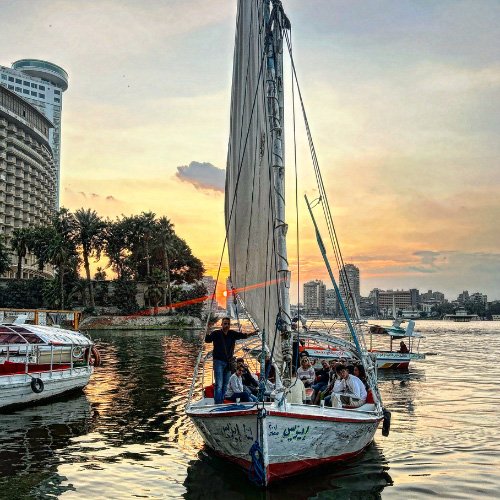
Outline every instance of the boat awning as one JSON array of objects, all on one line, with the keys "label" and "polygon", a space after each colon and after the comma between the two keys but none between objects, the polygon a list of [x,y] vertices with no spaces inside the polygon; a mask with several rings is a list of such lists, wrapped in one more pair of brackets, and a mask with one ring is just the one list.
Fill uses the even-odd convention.
[{"label": "boat awning", "polygon": [[80,333],[66,330],[61,330],[50,327],[46,327],[37,325],[30,325],[0,324],[0,344],[38,344],[73,345],[92,346],[92,341]]}]

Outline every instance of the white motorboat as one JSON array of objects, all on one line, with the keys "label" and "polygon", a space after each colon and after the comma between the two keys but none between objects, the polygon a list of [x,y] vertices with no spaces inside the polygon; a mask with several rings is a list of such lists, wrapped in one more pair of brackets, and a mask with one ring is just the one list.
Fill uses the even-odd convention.
[{"label": "white motorboat", "polygon": [[[326,408],[309,404],[292,404],[287,401],[292,385],[292,346],[301,332],[292,332],[289,292],[290,280],[286,243],[287,226],[285,222],[283,108],[283,52],[285,39],[296,81],[296,76],[289,35],[290,23],[279,0],[239,0],[238,7],[234,58],[229,148],[226,172],[225,213],[232,291],[247,316],[260,333],[257,343],[241,346],[242,352],[260,353],[254,370],[259,372],[258,403],[214,403],[213,390],[206,380],[198,381],[198,372],[204,349],[200,353],[186,407],[186,413],[192,420],[207,445],[222,456],[247,468],[251,479],[264,486],[276,480],[309,470],[323,464],[345,460],[361,452],[373,439],[380,422],[384,420],[384,434],[388,433],[390,414],[384,410],[377,384],[375,360],[367,351],[361,331],[350,320],[326,256],[326,252],[310,204],[306,200],[315,228],[319,247],[350,328],[352,343],[329,335],[317,338],[324,344],[341,348],[364,366],[369,382],[369,398],[362,406]],[[314,205],[321,205],[329,228],[333,224],[308,125],[305,119],[320,197]],[[266,389],[269,382],[269,366],[273,366],[276,375],[274,392],[267,394]],[[329,230],[336,257],[340,254],[338,242]],[[196,387],[200,392],[200,400],[193,398]],[[304,104],[297,84],[302,110]],[[266,369],[265,357],[270,359]]]},{"label": "white motorboat", "polygon": [[100,356],[92,341],[81,333],[51,327],[22,324],[0,324],[0,411],[22,405],[36,403],[84,388],[88,383],[94,367],[100,365]]}]

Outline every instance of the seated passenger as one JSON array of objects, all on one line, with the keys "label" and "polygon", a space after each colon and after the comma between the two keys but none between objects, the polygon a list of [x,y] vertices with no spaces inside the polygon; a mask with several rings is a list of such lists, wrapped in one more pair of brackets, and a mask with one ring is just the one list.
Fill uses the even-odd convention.
[{"label": "seated passenger", "polygon": [[354,375],[360,379],[363,383],[367,392],[369,391],[369,387],[364,367],[361,365],[355,365],[354,368]]},{"label": "seated passenger", "polygon": [[319,393],[314,402],[314,404],[320,404],[321,399],[325,399],[325,405],[331,406],[331,393],[333,389],[335,382],[337,378],[336,371],[336,366],[341,363],[335,359],[331,359],[329,365],[330,365],[329,378],[328,384],[324,390],[320,393]]},{"label": "seated passenger", "polygon": [[329,380],[329,373],[330,371],[328,362],[325,360],[321,360],[322,368],[315,374],[319,379],[317,383],[313,384],[312,387],[314,391],[312,397],[312,401],[314,402],[316,398],[318,393],[322,391],[327,387]]},{"label": "seated passenger", "polygon": [[242,377],[244,388],[244,390],[252,394],[256,395],[258,391],[258,387],[259,383],[258,379],[256,375],[250,371],[249,367],[244,363],[244,359],[240,357],[241,358],[237,358],[237,366],[243,366],[244,370]]},{"label": "seated passenger", "polygon": [[287,396],[287,403],[303,404],[305,403],[306,397],[305,388],[303,382],[297,377],[297,373],[295,368],[296,367],[292,366],[292,381],[289,392]]},{"label": "seated passenger", "polygon": [[235,402],[239,398],[241,402],[257,401],[257,398],[251,394],[245,391],[243,385],[242,376],[244,372],[244,368],[240,364],[237,368],[235,373],[230,377],[227,390],[225,396],[225,398]]},{"label": "seated passenger", "polygon": [[303,357],[301,360],[301,364],[297,371],[297,375],[299,379],[303,382],[305,387],[311,387],[314,382],[315,378],[315,371],[307,357]]},{"label": "seated passenger", "polygon": [[338,365],[336,368],[338,378],[334,385],[333,391],[335,394],[340,395],[340,400],[343,405],[354,407],[359,407],[366,403],[367,392],[364,385],[360,379],[354,375],[350,375],[346,367],[342,365]]},{"label": "seated passenger", "polygon": [[400,348],[398,352],[401,353],[408,353],[408,348],[404,342],[405,341],[401,341],[400,344]]}]

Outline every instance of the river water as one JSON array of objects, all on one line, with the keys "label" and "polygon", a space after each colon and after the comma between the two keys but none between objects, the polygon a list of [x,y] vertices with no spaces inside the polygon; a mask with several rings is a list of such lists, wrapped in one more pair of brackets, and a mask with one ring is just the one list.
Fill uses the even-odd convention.
[{"label": "river water", "polygon": [[268,500],[323,499],[463,499],[500,497],[500,392],[497,385],[500,378],[500,322],[457,323],[420,321],[415,329],[426,337],[421,345],[421,352],[430,353],[425,361],[415,362],[407,373],[379,372],[380,386],[385,405],[392,411],[391,435],[384,439],[379,428],[374,442],[364,453],[341,467],[333,465],[314,474],[277,483],[265,492],[253,486],[242,472],[206,451],[198,434],[183,411],[200,342],[198,332],[93,332],[104,361],[84,392],[53,403],[0,415],[0,499],[161,499],[165,498],[204,499],[264,499]]}]

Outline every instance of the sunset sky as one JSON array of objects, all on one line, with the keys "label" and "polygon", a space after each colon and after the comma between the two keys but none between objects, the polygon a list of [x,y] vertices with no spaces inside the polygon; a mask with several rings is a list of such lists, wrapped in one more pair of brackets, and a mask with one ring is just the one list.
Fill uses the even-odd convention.
[{"label": "sunset sky", "polygon": [[[295,63],[345,262],[352,262],[360,268],[362,295],[377,287],[442,291],[452,301],[462,290],[486,292],[489,300],[500,299],[500,42],[500,3],[496,1],[471,1],[283,0],[291,21]],[[19,58],[41,58],[59,65],[69,73],[69,89],[63,94],[61,204],[69,208],[92,207],[105,217],[150,211],[169,217],[211,274],[215,274],[224,239],[223,186],[228,140],[230,93],[236,5],[235,0],[98,0],[94,1],[4,0],[0,4],[1,64],[7,66]],[[303,127],[298,125],[299,207],[301,281],[327,278],[302,199],[304,192],[314,197],[314,177]],[[289,254],[293,275],[297,269],[292,141],[287,141]],[[292,139],[291,112],[286,121],[287,139]]]}]

